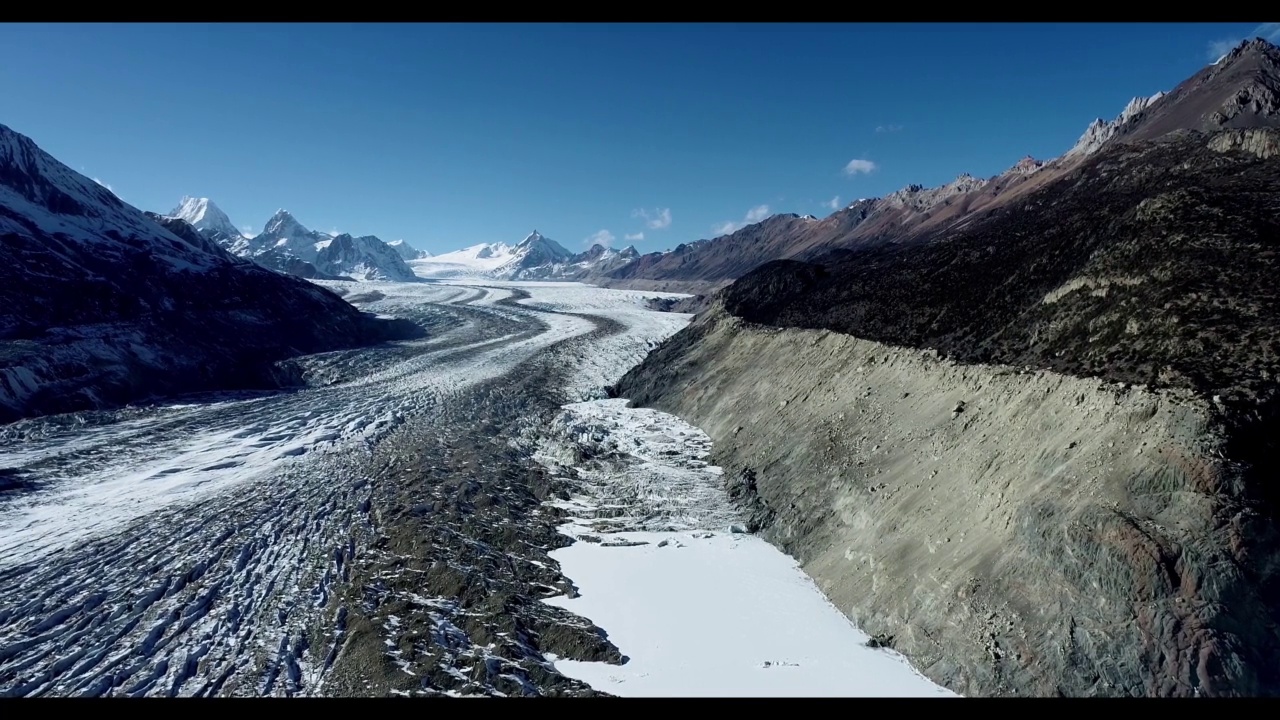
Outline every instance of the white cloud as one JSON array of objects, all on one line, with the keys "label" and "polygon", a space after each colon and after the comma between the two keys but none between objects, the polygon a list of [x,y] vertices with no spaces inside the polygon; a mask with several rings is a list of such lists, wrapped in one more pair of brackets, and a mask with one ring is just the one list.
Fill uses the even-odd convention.
[{"label": "white cloud", "polygon": [[255,229],[252,225],[247,225],[240,228],[241,233],[246,236],[253,236],[255,233]]},{"label": "white cloud", "polygon": [[828,208],[834,210],[838,209],[840,204],[839,201],[840,200],[839,196],[835,196],[830,200],[822,203],[823,206]]},{"label": "white cloud", "polygon": [[609,248],[615,240],[615,236],[606,229],[601,229],[589,237],[584,241],[585,245],[589,247],[594,244],[599,244]]},{"label": "white cloud", "polygon": [[712,231],[716,236],[724,235],[732,233],[749,225],[759,222],[769,216],[770,209],[768,205],[761,204],[752,208],[746,213],[744,220],[740,221],[726,221],[713,226]]},{"label": "white cloud", "polygon": [[654,230],[662,230],[670,227],[672,220],[671,212],[669,208],[663,208],[650,211],[639,209],[633,211],[632,216],[644,219],[648,228]]},{"label": "white cloud", "polygon": [[1280,23],[1261,23],[1244,37],[1222,39],[1210,42],[1207,51],[1208,58],[1215,63],[1228,53],[1243,41],[1259,37],[1271,41],[1280,40]]},{"label": "white cloud", "polygon": [[877,165],[871,161],[863,159],[853,159],[848,162],[844,169],[845,174],[851,176],[859,174],[869,174],[877,169]]},{"label": "white cloud", "polygon": [[96,177],[93,177],[92,180],[96,183],[114,193],[114,191],[111,185],[107,183]]},{"label": "white cloud", "polygon": [[749,210],[746,216],[746,220],[750,223],[758,222],[768,216],[769,212],[769,205],[759,205]]},{"label": "white cloud", "polygon": [[644,240],[644,233],[642,232],[631,234],[627,234],[623,237],[627,241],[640,241]]},{"label": "white cloud", "polygon": [[875,133],[892,133],[901,131],[904,126],[891,124],[889,125],[882,125],[875,128]]}]

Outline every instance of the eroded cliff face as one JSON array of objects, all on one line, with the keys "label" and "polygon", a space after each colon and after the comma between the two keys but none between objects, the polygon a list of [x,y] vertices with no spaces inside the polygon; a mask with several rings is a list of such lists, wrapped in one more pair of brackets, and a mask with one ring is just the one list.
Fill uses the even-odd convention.
[{"label": "eroded cliff face", "polygon": [[621,380],[615,394],[680,416],[704,429],[715,442],[715,462],[725,467],[729,493],[751,512],[753,528],[797,558],[835,604],[872,635],[883,635],[931,678],[961,693],[977,695],[1270,695],[1276,691],[1275,532],[1264,507],[1247,493],[1245,468],[1220,457],[1227,446],[1212,403],[1181,390],[1151,390],[1050,372],[951,362],[926,351],[897,347],[823,330],[781,329],[751,324],[729,315],[717,304]]}]

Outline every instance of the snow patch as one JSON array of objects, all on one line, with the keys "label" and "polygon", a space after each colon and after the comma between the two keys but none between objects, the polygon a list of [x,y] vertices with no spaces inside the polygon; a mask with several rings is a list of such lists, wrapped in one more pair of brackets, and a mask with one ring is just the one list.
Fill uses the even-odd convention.
[{"label": "snow patch", "polygon": [[543,600],[593,620],[629,660],[623,666],[550,658],[560,672],[613,695],[634,696],[956,696],[916,672],[899,653],[867,646],[869,638],[832,605],[792,559],[761,538],[746,534],[722,487],[721,470],[707,463],[712,443],[703,432],[673,416],[650,409],[628,408],[625,398],[569,404],[543,439],[538,459],[556,474],[578,478],[582,494],[558,505],[574,515],[560,530],[578,541],[550,554],[580,589],[577,599],[560,596]]}]

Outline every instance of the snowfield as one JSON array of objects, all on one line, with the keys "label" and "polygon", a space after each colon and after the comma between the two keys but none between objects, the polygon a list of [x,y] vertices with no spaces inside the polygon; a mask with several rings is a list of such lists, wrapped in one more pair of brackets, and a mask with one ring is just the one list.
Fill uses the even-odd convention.
[{"label": "snowfield", "polygon": [[[569,283],[457,282],[323,282],[369,313],[414,319],[432,330],[426,339],[312,356],[297,361],[307,385],[297,391],[197,397],[162,405],[37,419],[1,426],[0,430],[0,695],[172,696],[373,694],[422,695],[583,694],[591,689],[617,694],[938,694],[897,657],[861,646],[864,638],[829,604],[786,556],[754,537],[727,531],[737,518],[725,499],[705,435],[673,418],[604,398],[606,388],[691,317],[647,310],[643,301],[664,294],[607,290]],[[630,662],[622,666],[564,660],[550,648],[531,645],[504,605],[487,611],[480,596],[457,597],[479,568],[496,575],[476,582],[538,599],[508,607],[551,643],[547,622],[598,641],[585,617],[601,626]],[[560,530],[583,539],[558,551],[551,517],[510,514],[533,480],[524,448],[578,490],[574,521]],[[519,392],[555,422],[521,420],[519,403],[502,399],[502,387],[530,388]],[[591,534],[649,544],[613,548],[584,538]],[[517,455],[485,455],[490,432]],[[581,598],[552,598],[568,588],[560,570],[581,588]],[[592,517],[609,504],[621,508],[613,522]],[[489,546],[505,536],[511,550]]]},{"label": "snowfield", "polygon": [[[866,646],[869,638],[836,609],[790,557],[760,538],[746,534],[722,487],[721,470],[706,463],[711,444],[705,434],[676,417],[648,409],[628,409],[626,399],[610,399],[568,405],[539,458],[554,470],[578,475],[583,491],[577,498],[554,503],[576,516],[560,530],[579,541],[550,554],[579,588],[580,598],[561,596],[543,600],[586,617],[605,629],[629,661],[622,666],[557,659],[556,669],[612,694],[627,696],[955,696],[916,672],[900,654]],[[594,458],[590,465],[564,460],[584,455]]]}]

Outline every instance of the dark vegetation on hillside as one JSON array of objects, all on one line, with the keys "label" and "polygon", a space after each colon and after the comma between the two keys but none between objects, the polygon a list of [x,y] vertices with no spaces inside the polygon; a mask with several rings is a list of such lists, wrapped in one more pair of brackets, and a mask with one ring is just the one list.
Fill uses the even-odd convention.
[{"label": "dark vegetation on hillside", "polygon": [[1241,152],[1221,153],[1208,149],[1204,135],[1185,134],[1162,142],[1114,146],[1055,184],[968,227],[925,245],[875,247],[828,257],[820,265],[781,260],[758,268],[722,292],[726,308],[734,315],[762,324],[826,329],[904,346],[933,348],[959,361],[1010,364],[1135,384],[1190,388],[1226,401],[1257,401],[1273,394],[1280,365],[1280,162]]}]

